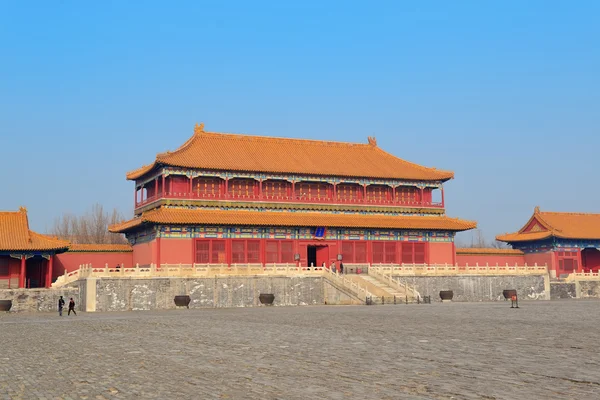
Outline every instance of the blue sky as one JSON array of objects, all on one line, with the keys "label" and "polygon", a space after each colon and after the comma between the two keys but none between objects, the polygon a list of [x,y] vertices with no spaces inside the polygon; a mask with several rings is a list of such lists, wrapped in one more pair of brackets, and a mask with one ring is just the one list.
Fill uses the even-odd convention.
[{"label": "blue sky", "polygon": [[132,216],[133,184],[125,180],[125,172],[152,161],[156,153],[177,148],[192,134],[195,122],[205,122],[206,130],[291,137],[366,142],[368,136],[376,136],[379,146],[395,155],[421,164],[455,171],[456,177],[445,186],[448,215],[477,221],[486,238],[520,228],[538,204],[542,210],[600,212],[597,157],[600,140],[600,23],[600,2],[588,1],[429,1],[357,2],[343,1],[80,2],[5,2],[0,2],[0,93],[1,183],[0,209],[29,208],[31,228],[44,233],[63,212],[82,213],[97,201],[108,208],[117,207],[128,217]]}]

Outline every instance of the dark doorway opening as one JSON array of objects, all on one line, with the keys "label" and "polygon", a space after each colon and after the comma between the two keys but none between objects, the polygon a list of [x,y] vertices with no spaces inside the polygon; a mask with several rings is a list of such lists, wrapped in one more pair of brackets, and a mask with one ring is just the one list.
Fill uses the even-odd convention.
[{"label": "dark doorway opening", "polygon": [[45,259],[36,255],[35,257],[31,258],[26,261],[26,280],[25,285],[29,288],[43,288],[45,285],[44,277],[45,271]]},{"label": "dark doorway opening", "polygon": [[311,245],[307,246],[307,266],[311,266],[316,267],[317,265],[317,246],[309,246]]}]

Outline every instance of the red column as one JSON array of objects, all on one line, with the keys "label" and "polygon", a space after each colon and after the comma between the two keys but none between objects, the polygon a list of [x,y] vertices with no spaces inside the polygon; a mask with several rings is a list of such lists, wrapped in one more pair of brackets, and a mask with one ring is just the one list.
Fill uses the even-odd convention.
[{"label": "red column", "polygon": [[333,198],[334,202],[337,201],[337,185],[335,182],[333,185]]},{"label": "red column", "polygon": [[135,186],[134,191],[134,207],[137,207],[137,186]]},{"label": "red column", "polygon": [[423,206],[424,204],[424,189],[422,186],[420,189],[420,205]]},{"label": "red column", "polygon": [[[156,253],[156,264],[158,270],[160,267],[161,262],[160,259],[160,245],[161,245],[160,241],[160,237],[157,237],[156,240],[156,244],[157,248]],[[160,230],[160,227],[157,227],[158,230]],[[157,234],[159,234],[158,232]]]},{"label": "red column", "polygon": [[393,189],[392,193],[393,199],[392,198],[393,202],[394,206],[396,203],[396,187],[394,186],[391,188]]},{"label": "red column", "polygon": [[189,198],[192,198],[193,190],[193,178],[191,175],[189,178]]},{"label": "red column", "polygon": [[262,178],[259,182],[259,198],[262,199],[263,197],[263,182]]},{"label": "red column", "polygon": [[158,198],[158,176],[156,179],[155,177],[154,193],[154,197],[157,198]]},{"label": "red column", "polygon": [[454,240],[452,243],[452,264],[455,265],[456,265],[456,248]]},{"label": "red column", "polygon": [[24,288],[25,286],[25,276],[26,262],[24,254],[21,258],[20,272],[19,277],[19,283],[18,287],[20,288]]},{"label": "red column", "polygon": [[292,181],[292,192],[291,196],[294,201],[296,197],[295,190],[295,181]]},{"label": "red column", "polygon": [[441,199],[442,207],[446,206],[445,205],[444,194],[444,189],[442,185],[441,190]]},{"label": "red column", "polygon": [[225,179],[225,196],[226,198],[229,197],[228,186],[228,182],[229,178],[227,176]]},{"label": "red column", "polygon": [[226,247],[226,263],[229,267],[232,263],[232,239],[228,238],[225,243]]},{"label": "red column", "polygon": [[50,257],[47,264],[46,278],[46,282],[45,286],[46,288],[50,288],[52,283],[53,267],[53,255],[50,255]]},{"label": "red column", "polygon": [[365,183],[363,186],[363,202],[367,203],[367,186]]},{"label": "red column", "polygon": [[165,175],[162,175],[162,190],[163,198],[165,193],[166,192],[165,179]]}]

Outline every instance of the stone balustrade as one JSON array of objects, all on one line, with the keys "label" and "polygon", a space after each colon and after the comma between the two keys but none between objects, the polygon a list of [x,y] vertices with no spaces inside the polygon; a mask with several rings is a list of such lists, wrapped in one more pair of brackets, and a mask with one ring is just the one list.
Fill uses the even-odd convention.
[{"label": "stone balustrade", "polygon": [[384,273],[380,266],[375,265],[374,267],[369,269],[369,274],[372,275],[392,288],[406,294],[406,296],[411,297],[411,300],[421,296],[414,288],[408,286],[407,282],[402,282],[398,280],[393,278],[391,274]]},{"label": "stone balustrade", "polygon": [[[325,273],[337,282],[361,295],[366,294],[365,288],[354,288],[354,282],[343,279],[343,275],[339,274],[339,270],[335,273],[324,267],[307,267],[294,264],[258,264],[178,264],[144,265],[112,267],[107,266],[97,267],[90,264],[82,264],[78,270],[66,273],[58,278],[51,286],[59,287],[74,281],[90,277],[105,278],[109,277],[114,278],[185,277],[246,276],[256,275],[269,276],[321,275]],[[537,275],[547,273],[547,266],[509,265],[482,266],[478,265],[473,266],[413,264],[344,264],[344,275],[350,273],[365,273],[381,275],[385,281],[393,287],[401,284],[392,279],[389,283],[384,276],[433,276],[456,275]]]},{"label": "stone balustrade", "polygon": [[573,273],[569,274],[565,281],[591,281],[600,280],[600,273],[598,272],[576,272],[578,273]]},{"label": "stone balustrade", "polygon": [[350,279],[348,279],[345,275],[341,274],[336,270],[335,272],[327,268],[322,268],[322,273],[328,278],[337,284],[349,290],[360,299],[365,299],[370,296],[373,295],[364,287]]},{"label": "stone balustrade", "polygon": [[445,264],[371,264],[369,268],[369,273],[376,271],[383,275],[400,276],[434,276],[457,275],[537,275],[548,273],[547,265],[511,265],[507,264],[503,265],[464,265],[464,266]]},{"label": "stone balustrade", "polygon": [[299,267],[295,264],[182,264],[138,265],[131,267],[122,266],[118,267],[110,267],[106,265],[102,267],[96,267],[91,264],[82,264],[78,270],[67,273],[61,276],[53,283],[52,287],[59,287],[74,281],[91,277],[102,278],[140,278],[163,277],[197,277],[234,276],[247,276],[256,275],[267,276],[322,275],[324,267]]}]

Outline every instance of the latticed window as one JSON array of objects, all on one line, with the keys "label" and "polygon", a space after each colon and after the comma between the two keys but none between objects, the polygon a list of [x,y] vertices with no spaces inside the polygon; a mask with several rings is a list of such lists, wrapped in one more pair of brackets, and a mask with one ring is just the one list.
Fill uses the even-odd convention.
[{"label": "latticed window", "polygon": [[296,186],[297,196],[303,199],[324,199],[329,197],[329,191],[328,193],[329,186],[328,184],[320,183],[307,183],[298,183]]},{"label": "latticed window", "polygon": [[259,263],[260,261],[260,240],[248,240],[247,243],[247,262],[250,263]]},{"label": "latticed window", "polygon": [[391,188],[387,186],[379,185],[371,185],[367,187],[367,200],[376,202],[388,200],[390,196]]},{"label": "latticed window", "polygon": [[576,271],[578,268],[578,251],[562,251],[558,253],[558,261],[559,269],[565,272],[570,273]]},{"label": "latticed window", "polygon": [[401,246],[401,263],[413,264],[413,250],[412,243],[402,243]]},{"label": "latticed window", "polygon": [[206,264],[210,263],[209,259],[210,249],[210,240],[196,240],[196,248],[195,263]]},{"label": "latticed window", "polygon": [[228,183],[228,191],[231,195],[240,196],[246,196],[253,195],[254,191],[255,181],[250,179],[231,179]]},{"label": "latticed window", "polygon": [[279,259],[279,255],[278,242],[276,241],[266,241],[266,263],[277,263]]},{"label": "latticed window", "polygon": [[232,240],[232,263],[245,263],[246,256],[245,253],[245,245],[246,241],[244,240]]},{"label": "latticed window", "polygon": [[396,263],[396,242],[372,242],[373,256],[373,263]]},{"label": "latticed window", "polygon": [[397,247],[395,242],[386,242],[384,243],[385,255],[385,263],[396,263],[396,258],[397,260],[396,253],[396,247]]},{"label": "latticed window", "polygon": [[201,264],[214,263],[226,263],[226,255],[225,240],[197,239],[196,244],[195,263]]},{"label": "latticed window", "polygon": [[260,240],[232,240],[232,263],[260,263]]},{"label": "latticed window", "polygon": [[385,263],[385,255],[384,242],[372,242],[372,247],[373,263]]},{"label": "latticed window", "polygon": [[417,264],[424,264],[425,262],[425,243],[415,243],[413,244],[414,252],[414,263]]},{"label": "latticed window", "polygon": [[269,180],[263,182],[263,194],[270,197],[286,197],[288,194],[288,189],[290,186],[289,182],[285,181],[273,181]]},{"label": "latticed window", "polygon": [[365,242],[356,242],[355,244],[354,242],[355,250],[355,255],[354,262],[357,263],[366,263],[367,261],[367,243]]},{"label": "latticed window", "polygon": [[402,203],[413,203],[418,202],[419,198],[418,193],[418,188],[413,187],[400,186],[396,188],[396,201]]},{"label": "latticed window", "polygon": [[281,262],[284,263],[293,263],[294,261],[293,241],[280,241],[281,249]]},{"label": "latticed window", "polygon": [[212,248],[211,249],[211,263],[220,263],[218,264],[226,263],[226,247],[225,240],[212,240],[211,243]]},{"label": "latticed window", "polygon": [[361,241],[342,241],[342,252],[343,262],[350,263],[367,263],[367,242]]},{"label": "latticed window", "polygon": [[197,195],[217,195],[220,193],[220,189],[221,181],[215,178],[199,178],[194,181],[194,190]]},{"label": "latticed window", "polygon": [[342,244],[342,253],[343,261],[347,262],[352,263],[354,259],[354,250],[353,243],[348,241],[343,241]]},{"label": "latticed window", "polygon": [[401,244],[401,263],[412,264],[424,264],[426,261],[426,243],[420,242],[405,242]]},{"label": "latticed window", "polygon": [[339,184],[336,188],[336,195],[339,200],[355,200],[359,198],[358,194],[360,189],[357,185],[345,184]]}]

